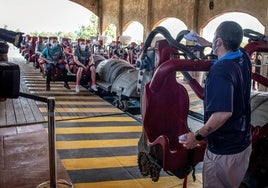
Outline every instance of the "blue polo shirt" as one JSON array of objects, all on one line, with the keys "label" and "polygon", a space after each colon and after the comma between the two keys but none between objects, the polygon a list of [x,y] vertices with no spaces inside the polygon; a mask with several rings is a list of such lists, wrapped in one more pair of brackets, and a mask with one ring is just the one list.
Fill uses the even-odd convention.
[{"label": "blue polo shirt", "polygon": [[239,153],[249,146],[251,142],[250,125],[250,84],[251,76],[250,61],[247,55],[242,55],[235,56],[231,59],[223,58],[217,61],[211,68],[207,77],[205,89],[205,99],[204,103],[205,107],[205,123],[214,112],[232,112],[232,116],[217,130],[209,135],[207,136],[208,145],[208,149],[213,153],[222,155]]},{"label": "blue polo shirt", "polygon": [[63,52],[62,48],[58,45],[55,47],[51,47],[47,46],[46,49],[45,47],[41,53],[45,56],[45,58],[51,61],[57,61],[62,58],[63,54]]}]

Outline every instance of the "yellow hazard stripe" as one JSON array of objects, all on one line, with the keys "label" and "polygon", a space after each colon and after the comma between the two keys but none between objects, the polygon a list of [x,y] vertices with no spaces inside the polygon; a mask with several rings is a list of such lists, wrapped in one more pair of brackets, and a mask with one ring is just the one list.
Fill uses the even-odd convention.
[{"label": "yellow hazard stripe", "polygon": [[66,128],[56,128],[56,134],[82,134],[99,133],[114,133],[131,132],[141,132],[142,130],[141,126],[120,126],[112,127],[108,126],[110,127],[78,127],[72,128],[74,127]]},{"label": "yellow hazard stripe", "polygon": [[195,105],[190,107],[190,110],[194,111],[198,110],[203,109],[203,104],[198,104],[200,105]]},{"label": "yellow hazard stripe", "polygon": [[[84,112],[91,113],[110,112],[119,113],[117,112],[122,112],[122,111],[118,109],[113,107],[109,108],[105,107],[107,108],[75,108],[77,107],[64,108],[56,107],[56,112]],[[41,112],[47,112],[47,108],[39,108]]]},{"label": "yellow hazard stripe", "polygon": [[[154,182],[149,178],[143,178],[127,180],[107,181],[98,182],[82,183],[78,183],[74,184],[75,188],[168,188],[183,187],[183,179],[179,179],[175,176],[168,176],[166,177],[159,177],[161,178],[157,181],[159,182]],[[196,174],[196,181],[194,182],[190,175],[188,176],[187,187],[190,188],[198,188],[202,187],[202,178],[201,174]]]},{"label": "yellow hazard stripe", "polygon": [[[109,121],[116,122],[135,122],[137,121],[132,118],[128,117],[108,117],[108,118],[104,116],[98,117],[91,117],[80,115],[82,116],[78,115],[80,116],[57,116],[55,117],[56,121],[71,122],[111,122]],[[48,120],[47,116],[44,117],[46,121]]]},{"label": "yellow hazard stripe", "polygon": [[90,99],[88,100],[93,99],[99,99],[101,101],[103,100],[99,97],[97,97],[97,96],[92,94],[91,96],[89,92],[89,95],[85,96],[82,96],[78,95],[80,96],[75,95],[65,96],[55,96],[56,99],[77,99],[78,102],[80,98],[81,99]]},{"label": "yellow hazard stripe", "polygon": [[[92,117],[80,119],[69,120],[65,122],[136,122],[136,120],[128,116],[102,116],[100,117]],[[70,116],[69,116],[67,117],[72,117]]]},{"label": "yellow hazard stripe", "polygon": [[201,99],[195,96],[196,97],[191,97],[190,100],[190,102],[193,102],[201,100]]},{"label": "yellow hazard stripe", "polygon": [[130,156],[118,156],[108,157],[88,158],[82,158],[62,159],[63,164],[67,171],[68,170],[74,170],[93,169],[111,168],[118,167],[137,166],[137,155],[132,155]]},{"label": "yellow hazard stripe", "polygon": [[110,147],[108,148],[115,147],[122,147],[137,146],[138,142],[139,139],[137,138],[133,139],[117,139],[99,140],[92,140],[74,141],[57,141],[56,144],[56,148],[59,149],[75,149],[92,148],[103,148]]},{"label": "yellow hazard stripe", "polygon": [[[111,106],[112,105],[107,102],[103,101],[90,101],[90,98],[89,101],[57,101],[56,99],[56,105],[107,105]],[[38,102],[36,103],[39,104],[44,104],[46,103]]]}]

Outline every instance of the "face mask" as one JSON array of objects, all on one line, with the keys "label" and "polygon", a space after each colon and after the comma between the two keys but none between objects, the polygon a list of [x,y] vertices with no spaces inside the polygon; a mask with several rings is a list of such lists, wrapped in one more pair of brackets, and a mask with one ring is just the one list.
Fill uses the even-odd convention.
[{"label": "face mask", "polygon": [[86,48],[86,45],[85,44],[81,44],[80,47],[83,52]]},{"label": "face mask", "polygon": [[212,52],[214,55],[218,55],[217,54],[218,45],[216,44],[218,40],[219,39],[217,39],[213,41],[212,46]]},{"label": "face mask", "polygon": [[57,43],[53,43],[52,46],[53,47],[57,47]]}]

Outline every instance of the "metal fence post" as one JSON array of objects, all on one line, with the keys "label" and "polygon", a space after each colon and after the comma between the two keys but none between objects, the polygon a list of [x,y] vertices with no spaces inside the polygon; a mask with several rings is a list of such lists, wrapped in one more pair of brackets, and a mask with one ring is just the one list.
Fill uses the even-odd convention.
[{"label": "metal fence post", "polygon": [[56,155],[56,151],[55,142],[56,144],[55,135],[55,98],[53,97],[49,97],[47,102],[48,114],[48,135],[49,153],[49,160],[50,178],[50,188],[56,188],[57,186],[57,172]]},{"label": "metal fence post", "polygon": [[37,186],[37,188],[47,187],[49,184],[49,188],[56,188],[61,185],[64,185],[62,186],[73,188],[73,184],[62,179],[58,180],[57,179],[57,169],[56,152],[56,148],[55,144],[56,142],[55,123],[55,99],[54,97],[50,97],[45,101],[47,102],[48,116],[48,135],[49,155],[49,164],[50,180],[42,183]]}]

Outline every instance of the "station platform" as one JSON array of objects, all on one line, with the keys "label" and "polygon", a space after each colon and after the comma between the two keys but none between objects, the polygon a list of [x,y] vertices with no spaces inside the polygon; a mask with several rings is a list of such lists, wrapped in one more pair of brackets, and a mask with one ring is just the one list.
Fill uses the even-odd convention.
[{"label": "station platform", "polygon": [[[58,178],[67,180],[73,183],[75,188],[161,188],[167,188],[182,187],[183,180],[165,173],[161,171],[161,176],[158,182],[152,182],[149,177],[143,177],[140,173],[137,164],[137,157],[138,151],[137,147],[142,128],[141,123],[129,115],[113,106],[106,101],[85,89],[81,89],[81,93],[75,93],[74,83],[70,83],[71,90],[68,90],[63,87],[63,82],[51,82],[51,91],[45,91],[45,79],[40,75],[39,70],[35,70],[31,63],[27,64],[16,50],[14,53],[10,54],[9,61],[20,65],[21,73],[21,86],[25,92],[44,97],[55,97],[56,103],[56,144],[58,160]],[[16,187],[31,188],[43,182],[48,180],[48,163],[47,126],[47,108],[45,103],[30,101],[28,98],[26,104],[20,96],[18,99],[12,99],[12,102],[8,101],[1,104],[0,123],[0,153],[1,157],[0,166],[0,187]],[[202,179],[201,170],[199,169],[196,174],[196,180],[194,183],[191,174],[188,178],[188,187],[197,188],[202,187]],[[21,118],[16,118],[11,121],[8,114],[14,111],[15,117],[17,113],[21,113]],[[7,106],[12,106],[13,103],[13,108],[7,108]]]}]

